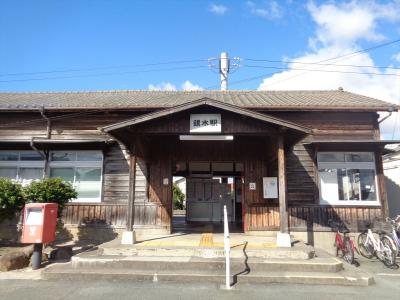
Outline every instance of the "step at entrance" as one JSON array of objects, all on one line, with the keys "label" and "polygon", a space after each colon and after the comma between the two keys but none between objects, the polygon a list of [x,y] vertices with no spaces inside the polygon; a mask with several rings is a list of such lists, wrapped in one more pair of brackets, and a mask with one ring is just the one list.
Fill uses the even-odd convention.
[{"label": "step at entrance", "polygon": [[[103,255],[100,250],[81,254],[72,258],[71,262],[62,264],[54,264],[43,270],[42,275],[44,279],[62,279],[66,280],[95,279],[151,281],[200,282],[212,282],[223,285],[225,278],[225,262],[223,257],[206,258],[183,256],[168,257],[158,256],[135,256]],[[232,283],[290,283],[313,284],[346,285],[353,285],[366,286],[373,283],[373,278],[370,274],[362,272],[350,266],[344,266],[340,260],[327,256],[310,259],[267,259],[247,256],[239,258],[232,258],[231,264]]]}]

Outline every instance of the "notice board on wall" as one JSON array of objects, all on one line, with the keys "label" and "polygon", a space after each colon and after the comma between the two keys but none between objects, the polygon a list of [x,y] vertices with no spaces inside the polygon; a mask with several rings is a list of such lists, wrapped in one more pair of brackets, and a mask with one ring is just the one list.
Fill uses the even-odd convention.
[{"label": "notice board on wall", "polygon": [[277,177],[263,177],[263,197],[266,198],[278,198],[278,181]]}]

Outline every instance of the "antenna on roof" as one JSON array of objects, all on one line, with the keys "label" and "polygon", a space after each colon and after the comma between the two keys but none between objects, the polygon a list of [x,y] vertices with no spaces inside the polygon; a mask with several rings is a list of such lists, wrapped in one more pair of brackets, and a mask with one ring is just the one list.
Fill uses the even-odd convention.
[{"label": "antenna on roof", "polygon": [[219,59],[219,63],[217,67],[213,62],[217,58],[212,58],[208,59],[209,63],[209,67],[210,69],[214,69],[218,68],[219,73],[220,75],[221,91],[226,91],[228,88],[228,76],[231,70],[232,70],[236,69],[240,67],[240,59],[239,57],[235,57],[231,60],[229,57],[227,52],[222,52]]}]

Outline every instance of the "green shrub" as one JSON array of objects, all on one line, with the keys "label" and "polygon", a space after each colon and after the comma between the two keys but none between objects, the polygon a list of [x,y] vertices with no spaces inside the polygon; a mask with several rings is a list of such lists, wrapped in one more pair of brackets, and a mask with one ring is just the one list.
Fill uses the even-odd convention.
[{"label": "green shrub", "polygon": [[0,178],[0,221],[6,218],[11,218],[16,215],[14,214],[20,211],[23,207],[25,202],[23,190],[21,184],[14,182],[7,178]]},{"label": "green shrub", "polygon": [[176,183],[174,183],[172,188],[173,192],[173,209],[181,210],[184,209],[183,204],[183,202],[185,198],[185,196],[179,187]]},{"label": "green shrub", "polygon": [[71,184],[67,182],[65,182],[60,178],[46,178],[38,181],[34,181],[29,185],[25,188],[25,195],[27,202],[48,203],[58,203],[58,216],[60,217],[64,208],[65,204],[71,200],[77,198],[78,194]]}]

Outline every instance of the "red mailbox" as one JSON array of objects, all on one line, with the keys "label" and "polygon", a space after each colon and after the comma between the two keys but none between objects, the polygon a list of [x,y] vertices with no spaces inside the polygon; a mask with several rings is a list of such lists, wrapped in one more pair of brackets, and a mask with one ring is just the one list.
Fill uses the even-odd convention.
[{"label": "red mailbox", "polygon": [[24,209],[23,222],[23,230],[21,240],[22,243],[29,243],[38,244],[47,243],[55,240],[55,234],[57,221],[57,217],[58,205],[54,203],[31,203],[25,205]]}]

